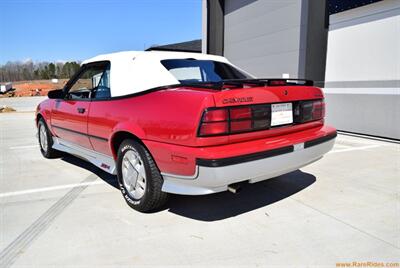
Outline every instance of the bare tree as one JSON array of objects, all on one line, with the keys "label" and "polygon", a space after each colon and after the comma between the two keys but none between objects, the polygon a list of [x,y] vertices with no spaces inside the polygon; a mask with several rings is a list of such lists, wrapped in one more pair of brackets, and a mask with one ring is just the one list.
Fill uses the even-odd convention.
[{"label": "bare tree", "polygon": [[13,62],[8,62],[4,65],[0,65],[0,82],[10,82],[26,80],[46,79],[57,78],[69,78],[78,70],[80,66],[79,62],[74,61],[70,62],[54,62],[56,63],[48,62],[38,62],[34,63],[32,60],[28,60],[24,62],[17,61]]}]

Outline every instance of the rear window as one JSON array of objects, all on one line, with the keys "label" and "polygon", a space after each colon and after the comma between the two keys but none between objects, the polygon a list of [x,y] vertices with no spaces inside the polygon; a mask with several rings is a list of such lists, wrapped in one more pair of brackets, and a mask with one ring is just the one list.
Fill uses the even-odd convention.
[{"label": "rear window", "polygon": [[161,62],[164,67],[181,83],[211,82],[219,82],[224,80],[237,79],[243,79],[252,78],[230,65],[222,62],[207,60],[183,59],[169,59],[167,60],[162,60]]}]

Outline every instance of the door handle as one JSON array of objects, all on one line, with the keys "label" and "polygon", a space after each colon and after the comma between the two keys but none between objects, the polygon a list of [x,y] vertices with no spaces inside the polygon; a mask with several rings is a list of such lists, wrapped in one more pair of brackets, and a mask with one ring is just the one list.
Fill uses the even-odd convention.
[{"label": "door handle", "polygon": [[85,108],[77,108],[78,113],[84,113],[85,112]]}]

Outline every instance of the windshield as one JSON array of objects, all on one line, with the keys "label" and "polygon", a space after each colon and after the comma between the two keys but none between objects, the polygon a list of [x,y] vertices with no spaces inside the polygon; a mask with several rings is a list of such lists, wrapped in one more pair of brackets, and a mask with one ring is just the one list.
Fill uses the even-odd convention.
[{"label": "windshield", "polygon": [[161,62],[164,67],[181,83],[215,82],[219,82],[224,80],[239,79],[246,79],[253,78],[240,71],[231,65],[221,62],[209,60],[181,59],[169,59],[167,60],[162,60]]}]

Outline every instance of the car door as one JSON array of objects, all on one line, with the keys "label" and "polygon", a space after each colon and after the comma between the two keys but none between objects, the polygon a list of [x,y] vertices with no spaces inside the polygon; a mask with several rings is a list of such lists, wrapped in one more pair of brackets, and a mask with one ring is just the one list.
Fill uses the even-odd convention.
[{"label": "car door", "polygon": [[65,98],[60,100],[56,100],[55,104],[52,110],[51,122],[52,128],[56,135],[61,139],[70,143],[89,149],[93,149],[87,132],[88,116],[91,103],[91,97],[92,91],[98,86],[101,75],[104,71],[104,65],[94,63],[83,66],[75,77],[70,80],[64,89],[65,93]]},{"label": "car door", "polygon": [[95,151],[107,155],[112,156],[111,149],[109,145],[108,140],[113,128],[117,122],[115,118],[112,115],[114,108],[110,108],[113,106],[111,99],[110,101],[111,96],[110,81],[110,65],[108,64],[105,70],[100,79],[98,86],[93,91],[91,95],[91,104],[90,111],[88,117],[88,132],[90,141]]}]

